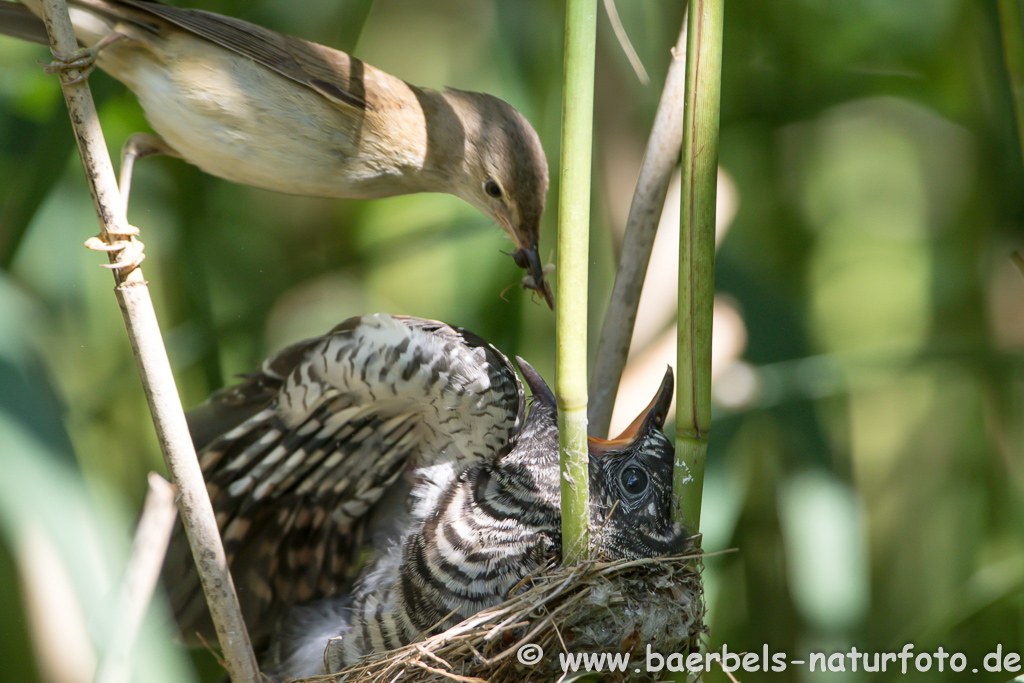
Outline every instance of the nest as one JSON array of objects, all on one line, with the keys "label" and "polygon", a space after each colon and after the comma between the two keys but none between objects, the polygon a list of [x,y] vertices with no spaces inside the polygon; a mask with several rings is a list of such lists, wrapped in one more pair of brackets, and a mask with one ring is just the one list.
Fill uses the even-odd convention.
[{"label": "nest", "polygon": [[649,680],[644,663],[647,649],[663,654],[696,652],[705,629],[700,556],[696,551],[688,555],[607,562],[591,560],[570,567],[556,566],[524,579],[505,603],[483,611],[444,632],[391,651],[371,655],[339,673],[303,679],[295,683],[419,683],[453,681],[464,683],[491,683],[564,680],[559,653],[629,653],[629,664],[624,671],[605,674],[604,681]]}]

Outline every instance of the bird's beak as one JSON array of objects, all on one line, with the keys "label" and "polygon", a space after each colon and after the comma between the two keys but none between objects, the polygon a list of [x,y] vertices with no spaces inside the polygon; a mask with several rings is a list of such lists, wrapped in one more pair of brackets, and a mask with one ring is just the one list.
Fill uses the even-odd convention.
[{"label": "bird's beak", "polygon": [[651,429],[663,427],[672,400],[674,381],[672,370],[669,366],[657,393],[652,401],[622,433],[615,439],[610,440],[588,437],[588,442],[591,452],[598,455],[613,451],[622,451],[628,448]]},{"label": "bird's beak", "polygon": [[523,278],[523,287],[541,294],[548,306],[553,310],[554,304],[552,291],[545,277],[544,269],[539,256],[538,247],[539,247],[537,234],[526,234],[514,229],[511,218],[503,211],[497,212],[497,218],[502,228],[512,239],[517,249],[512,255],[515,262],[519,267],[528,270],[528,276]]},{"label": "bird's beak", "polygon": [[517,355],[515,358],[518,365],[534,398],[549,407],[554,411],[558,411],[555,397],[551,390],[543,379],[530,364]]},{"label": "bird's beak", "polygon": [[539,257],[537,244],[527,247],[523,247],[513,254],[514,261],[521,267],[529,271],[529,280],[524,280],[524,288],[539,292],[550,308],[554,308],[553,294],[549,285],[545,278],[545,274]]}]

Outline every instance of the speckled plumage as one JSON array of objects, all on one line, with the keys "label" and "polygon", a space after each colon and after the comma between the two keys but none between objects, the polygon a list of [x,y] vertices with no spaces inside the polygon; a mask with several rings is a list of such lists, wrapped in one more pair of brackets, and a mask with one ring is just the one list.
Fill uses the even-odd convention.
[{"label": "speckled plumage", "polygon": [[[434,321],[380,314],[349,319],[324,336],[294,344],[271,358],[239,384],[219,392],[188,416],[246,620],[255,641],[263,645],[262,667],[276,680],[335,669],[367,653],[395,647],[457,622],[504,599],[524,576],[559,558],[561,546],[557,416],[554,396],[538,374],[520,358],[519,364],[534,397],[528,412],[524,389],[509,359],[472,333]],[[610,558],[652,557],[682,550],[686,535],[670,518],[673,446],[661,430],[672,392],[670,371],[653,402],[618,440],[590,440],[591,550]],[[177,528],[165,565],[164,577],[183,634],[211,636],[211,626],[184,534]],[[363,553],[373,556],[357,578]]]},{"label": "speckled plumage", "polygon": [[[284,621],[264,659],[264,671],[276,679],[334,671],[368,653],[394,648],[451,626],[485,608],[501,602],[523,577],[559,557],[561,546],[557,419],[554,398],[542,379],[520,359],[520,364],[535,399],[518,438],[506,453],[468,467],[445,487],[429,509],[419,508],[404,535],[363,573],[351,596],[296,608]],[[592,550],[610,559],[649,557],[681,551],[687,536],[670,517],[673,446],[660,429],[671,397],[672,379],[668,373],[657,397],[626,434],[613,442],[591,440],[590,490]]]},{"label": "speckled plumage", "polygon": [[[379,314],[346,320],[326,335],[290,346],[270,359],[240,385],[220,391],[188,416],[247,623],[256,642],[269,632],[286,606],[339,594],[350,585],[368,533],[388,537],[397,533],[406,491],[414,487],[427,506],[447,481],[471,463],[492,458],[506,448],[521,428],[525,404],[522,387],[508,358],[471,333],[433,321]],[[183,531],[177,527],[163,572],[179,624],[186,639],[197,632],[209,638],[211,625]]]}]

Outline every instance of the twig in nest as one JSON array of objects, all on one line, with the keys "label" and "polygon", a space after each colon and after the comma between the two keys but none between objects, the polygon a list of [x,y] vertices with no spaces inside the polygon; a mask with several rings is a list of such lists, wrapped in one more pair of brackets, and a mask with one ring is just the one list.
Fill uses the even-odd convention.
[{"label": "twig in nest", "polygon": [[[591,560],[572,567],[551,567],[522,585],[526,588],[498,606],[485,610],[444,632],[394,650],[372,655],[337,674],[304,679],[305,683],[336,681],[359,681],[363,683],[388,683],[399,679],[404,683],[438,683],[442,681],[503,683],[507,681],[556,680],[562,673],[557,652],[639,652],[648,645],[663,652],[695,649],[703,632],[704,606],[699,572],[702,553],[681,556],[610,562]],[[525,644],[537,646],[545,653],[535,666],[525,667],[516,655]]]}]

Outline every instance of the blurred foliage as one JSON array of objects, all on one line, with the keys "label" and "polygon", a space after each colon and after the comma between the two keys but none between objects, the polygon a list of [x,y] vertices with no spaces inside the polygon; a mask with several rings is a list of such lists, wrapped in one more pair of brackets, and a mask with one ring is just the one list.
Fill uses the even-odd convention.
[{"label": "blurred foliage", "polygon": [[[717,286],[741,310],[749,341],[738,371],[723,373],[709,454],[703,530],[705,550],[737,549],[706,560],[711,648],[756,652],[867,651],[959,651],[976,667],[989,651],[1024,652],[1024,284],[1008,258],[1024,241],[1024,173],[1002,64],[994,2],[976,0],[728,1],[725,19],[721,164],[737,185],[739,211],[718,253]],[[287,342],[322,332],[347,316],[383,310],[434,318],[468,327],[552,377],[553,315],[517,287],[521,276],[498,229],[457,198],[430,194],[365,203],[292,197],[231,185],[171,159],[146,160],[138,166],[129,219],[142,229],[148,258],[144,264],[184,401],[191,406]],[[17,520],[81,519],[83,498],[97,509],[138,510],[148,469],[163,470],[103,258],[80,247],[96,225],[57,83],[37,66],[47,51],[0,37],[0,400],[4,442],[6,548],[1,553],[0,669],[26,681],[39,674],[28,650],[15,567],[24,562]],[[513,103],[541,134],[553,172],[541,253],[553,249],[557,197],[562,21],[560,3],[396,0],[290,3],[279,0],[205,0],[201,6],[342,48],[413,83],[488,91]],[[601,16],[597,76],[591,340],[596,336],[614,265],[613,225],[624,214],[682,11],[682,2],[619,2],[619,13],[656,85],[640,86]],[[113,158],[125,137],[148,128],[131,94],[98,71],[91,79]],[[1013,673],[864,673],[861,667],[843,681],[1010,680]],[[740,681],[826,679],[793,666],[782,673],[737,673]],[[66,567],[77,572],[76,554],[105,545],[64,549]],[[116,546],[121,553],[129,531],[111,521]]]}]

